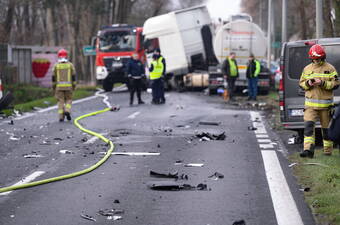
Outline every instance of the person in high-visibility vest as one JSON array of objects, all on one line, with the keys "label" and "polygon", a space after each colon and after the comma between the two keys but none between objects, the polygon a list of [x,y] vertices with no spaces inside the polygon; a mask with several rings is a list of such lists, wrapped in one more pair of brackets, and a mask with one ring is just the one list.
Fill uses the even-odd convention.
[{"label": "person in high-visibility vest", "polygon": [[164,69],[164,65],[161,58],[156,54],[153,54],[152,60],[151,64],[149,68],[151,84],[152,88],[152,104],[160,104],[165,102],[162,102],[162,89],[163,85],[162,82],[163,82],[162,78]]},{"label": "person in high-visibility vest", "polygon": [[75,69],[72,63],[68,59],[68,52],[64,49],[58,50],[58,62],[54,65],[53,70],[52,80],[53,88],[55,95],[58,101],[58,107],[59,121],[63,123],[65,116],[70,122],[71,118],[71,113],[72,99],[73,91],[75,90],[76,86]]},{"label": "person in high-visibility vest", "polygon": [[164,87],[165,78],[166,72],[166,62],[165,58],[161,55],[161,52],[159,48],[155,49],[154,53],[158,58],[158,60],[162,62],[163,66],[163,70],[160,85],[161,85],[159,89],[160,99],[160,104],[164,104],[166,100],[165,98]]},{"label": "person in high-visibility vest", "polygon": [[231,52],[229,56],[225,59],[222,65],[222,72],[224,76],[224,79],[226,79],[228,86],[228,88],[229,100],[233,100],[235,89],[235,84],[236,80],[239,75],[238,67],[237,65],[236,58],[235,60],[236,54],[233,52]]},{"label": "person in high-visibility vest", "polygon": [[256,100],[257,96],[258,86],[258,76],[260,72],[261,68],[261,66],[260,62],[256,59],[255,58],[253,54],[250,54],[249,59],[249,61],[247,67],[246,74],[248,81],[248,100]]},{"label": "person in high-visibility vest", "polygon": [[335,68],[329,63],[325,61],[326,55],[324,48],[320,45],[316,44],[309,49],[309,57],[313,62],[304,68],[300,79],[299,86],[305,90],[304,128],[304,143],[303,150],[300,154],[300,157],[307,157],[312,158],[314,157],[315,135],[315,124],[319,118],[321,124],[323,140],[323,151],[325,155],[332,155],[333,143],[330,139],[328,133],[328,129],[331,118],[330,113],[333,107],[333,96],[334,98],[333,90],[337,89],[339,86],[338,74]]}]

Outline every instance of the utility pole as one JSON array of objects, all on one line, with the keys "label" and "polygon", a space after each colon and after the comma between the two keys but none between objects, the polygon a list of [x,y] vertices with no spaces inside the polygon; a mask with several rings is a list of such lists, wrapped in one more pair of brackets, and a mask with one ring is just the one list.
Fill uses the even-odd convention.
[{"label": "utility pole", "polygon": [[267,37],[267,66],[270,70],[271,58],[271,38],[272,16],[272,0],[268,0],[268,20]]},{"label": "utility pole", "polygon": [[281,36],[282,43],[287,42],[287,0],[282,0],[282,38]]},{"label": "utility pole", "polygon": [[316,0],[316,38],[318,39],[323,37],[323,5],[322,1],[324,0]]}]

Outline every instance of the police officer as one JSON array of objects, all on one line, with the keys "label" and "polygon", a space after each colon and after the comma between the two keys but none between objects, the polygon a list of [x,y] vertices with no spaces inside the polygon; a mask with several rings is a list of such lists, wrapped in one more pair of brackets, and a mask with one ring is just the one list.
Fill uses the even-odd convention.
[{"label": "police officer", "polygon": [[224,77],[227,81],[230,100],[233,100],[235,89],[235,82],[237,78],[239,75],[237,63],[235,59],[236,55],[234,52],[230,52],[230,54],[224,61],[222,65],[222,70]]},{"label": "police officer", "polygon": [[164,71],[164,66],[162,58],[160,58],[158,54],[153,54],[151,64],[149,68],[151,84],[152,86],[152,104],[160,104],[165,103],[164,92],[163,82],[162,78]]},{"label": "police officer", "polygon": [[75,90],[76,84],[75,73],[75,69],[72,63],[68,59],[68,52],[64,49],[58,50],[58,62],[54,65],[53,69],[52,82],[52,86],[56,97],[58,101],[58,107],[59,121],[62,122],[64,121],[64,117],[66,116],[67,120],[71,121],[71,114],[70,116],[71,111],[72,97],[73,91]]},{"label": "police officer", "polygon": [[159,92],[160,96],[160,100],[159,102],[160,104],[164,104],[166,100],[165,99],[164,88],[164,84],[165,80],[164,82],[166,71],[166,62],[165,58],[161,55],[161,52],[159,48],[158,48],[156,49],[155,49],[154,53],[158,58],[158,60],[162,62],[163,66],[163,70],[161,79]]},{"label": "police officer", "polygon": [[261,67],[260,62],[257,60],[255,58],[253,54],[250,54],[249,58],[248,67],[247,65],[246,75],[248,79],[248,100],[256,100],[257,95],[257,91],[258,87],[257,88],[258,80],[258,74],[260,73]]},{"label": "police officer", "polygon": [[130,101],[130,105],[133,105],[134,97],[134,93],[137,92],[138,104],[144,104],[144,103],[141,98],[141,94],[143,82],[143,80],[142,80],[145,76],[145,72],[143,63],[138,59],[138,54],[134,53],[127,63],[127,72],[129,80]]},{"label": "police officer", "polygon": [[305,123],[304,134],[304,148],[300,155],[302,157],[307,157],[314,158],[315,134],[315,124],[318,118],[319,119],[322,127],[323,143],[323,150],[325,155],[331,155],[333,148],[333,142],[329,139],[328,132],[328,128],[330,120],[330,111],[333,104],[333,90],[339,87],[338,75],[337,72],[333,66],[325,61],[326,55],[324,48],[320,45],[316,44],[311,47],[309,51],[309,57],[312,61],[312,63],[306,66],[303,71],[301,76],[299,86],[305,90],[305,104],[304,119]]}]

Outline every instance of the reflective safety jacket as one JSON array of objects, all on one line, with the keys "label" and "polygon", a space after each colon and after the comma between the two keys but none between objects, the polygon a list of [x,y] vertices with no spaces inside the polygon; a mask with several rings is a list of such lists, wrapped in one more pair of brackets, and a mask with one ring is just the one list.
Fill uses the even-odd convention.
[{"label": "reflective safety jacket", "polygon": [[57,90],[74,90],[76,85],[75,74],[75,69],[72,63],[68,62],[65,62],[61,63],[57,63],[54,65],[53,72],[52,80],[53,84],[53,89]]},{"label": "reflective safety jacket", "polygon": [[149,70],[150,70],[150,80],[153,80],[161,78],[163,74],[164,70],[164,65],[162,61],[163,58],[161,57],[156,60],[154,60],[151,62],[151,66]]},{"label": "reflective safety jacket", "polygon": [[[333,105],[333,90],[339,87],[338,75],[336,69],[330,64],[326,62],[322,62],[319,64],[311,63],[305,67],[302,73],[299,84],[301,88],[305,89],[305,107],[311,107],[317,109],[324,109],[329,107]],[[319,79],[322,81],[320,86],[309,86],[308,81],[312,79]]]},{"label": "reflective safety jacket", "polygon": [[237,63],[235,59],[230,59],[232,58],[228,57],[224,60],[222,67],[223,76],[224,75],[225,75],[229,78],[235,78],[239,76],[238,67]]},{"label": "reflective safety jacket", "polygon": [[248,62],[247,71],[246,69],[246,74],[247,78],[254,78],[258,77],[259,74],[261,70],[261,65],[259,61],[255,59],[253,60]]}]

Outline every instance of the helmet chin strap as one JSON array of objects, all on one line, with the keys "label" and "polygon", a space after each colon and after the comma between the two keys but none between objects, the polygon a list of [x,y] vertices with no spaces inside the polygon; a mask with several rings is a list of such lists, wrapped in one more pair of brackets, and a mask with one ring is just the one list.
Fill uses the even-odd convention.
[{"label": "helmet chin strap", "polygon": [[59,63],[63,63],[68,62],[68,59],[66,58],[59,58],[58,61]]}]

